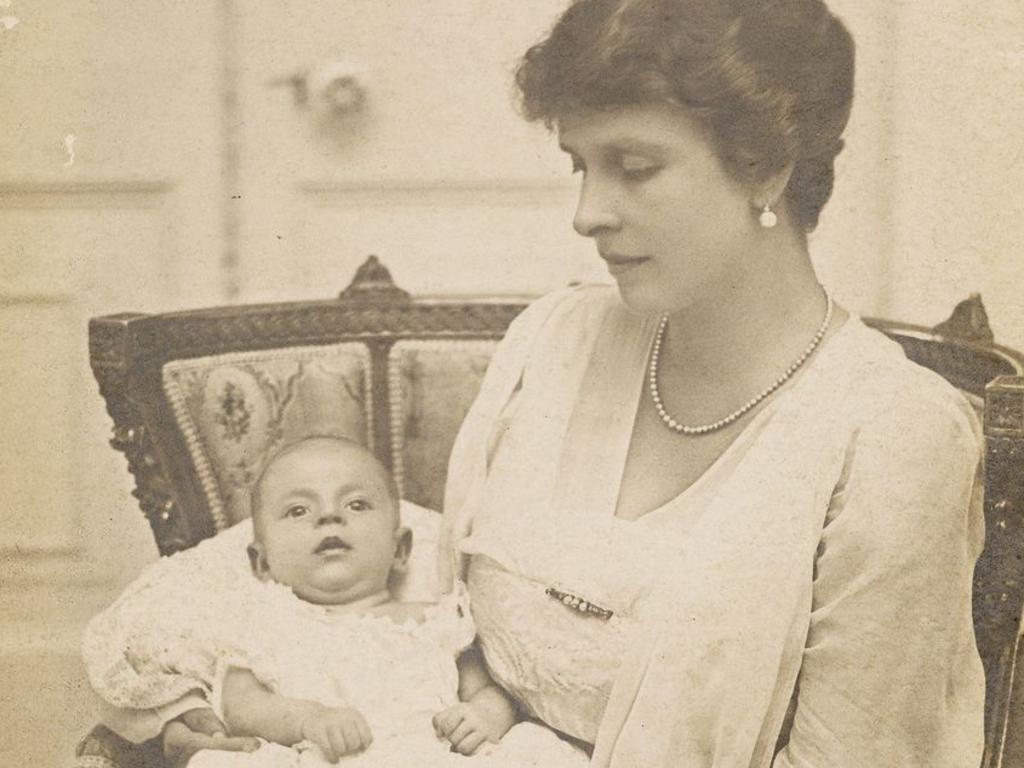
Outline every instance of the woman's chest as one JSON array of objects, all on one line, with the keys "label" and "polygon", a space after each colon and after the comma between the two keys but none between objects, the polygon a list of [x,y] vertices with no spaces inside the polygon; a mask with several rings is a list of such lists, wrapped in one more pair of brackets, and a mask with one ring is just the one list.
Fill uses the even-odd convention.
[{"label": "woman's chest", "polygon": [[679,433],[669,428],[662,420],[648,398],[641,398],[621,471],[621,478],[616,497],[615,516],[625,520],[635,520],[652,511],[660,508],[701,482],[729,450],[743,432],[751,417],[740,419],[721,430],[694,436]]}]

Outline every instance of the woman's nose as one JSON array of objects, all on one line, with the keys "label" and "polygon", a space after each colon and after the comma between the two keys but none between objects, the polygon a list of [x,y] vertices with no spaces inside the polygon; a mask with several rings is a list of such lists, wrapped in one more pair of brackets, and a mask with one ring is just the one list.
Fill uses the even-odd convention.
[{"label": "woman's nose", "polygon": [[574,229],[581,235],[587,237],[594,237],[602,231],[609,229],[617,229],[620,225],[620,219],[615,210],[614,201],[606,189],[602,189],[595,181],[585,179],[581,188],[576,212],[573,222]]}]

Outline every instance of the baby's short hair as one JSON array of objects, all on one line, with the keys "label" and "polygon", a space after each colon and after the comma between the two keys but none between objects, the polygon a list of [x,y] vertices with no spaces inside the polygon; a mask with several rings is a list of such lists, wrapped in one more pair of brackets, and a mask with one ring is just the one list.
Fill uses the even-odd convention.
[{"label": "baby's short hair", "polygon": [[312,443],[321,442],[343,446],[359,450],[370,456],[378,466],[386,481],[389,496],[394,505],[397,519],[400,501],[400,493],[397,483],[389,470],[370,449],[356,441],[344,436],[325,434],[327,435],[309,435],[285,444],[269,455],[264,463],[258,476],[250,488],[250,516],[254,517],[256,513],[262,506],[261,487],[268,470],[279,460]]}]

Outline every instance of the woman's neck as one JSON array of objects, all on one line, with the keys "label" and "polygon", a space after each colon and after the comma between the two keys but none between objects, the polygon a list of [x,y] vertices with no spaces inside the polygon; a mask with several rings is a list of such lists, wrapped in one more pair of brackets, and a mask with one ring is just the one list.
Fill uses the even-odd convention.
[{"label": "woman's neck", "polygon": [[670,317],[661,358],[661,367],[666,375],[692,386],[713,386],[730,379],[742,390],[746,388],[743,378],[755,385],[765,386],[804,351],[821,324],[826,312],[825,296],[812,267],[803,235],[780,234],[744,261],[739,274],[730,276],[723,290],[709,294],[701,301]]}]

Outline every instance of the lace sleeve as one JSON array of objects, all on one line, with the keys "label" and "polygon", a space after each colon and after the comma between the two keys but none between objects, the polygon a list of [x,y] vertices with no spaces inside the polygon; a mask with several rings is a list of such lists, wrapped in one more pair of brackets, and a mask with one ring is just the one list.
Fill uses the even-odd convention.
[{"label": "lace sleeve", "polygon": [[253,581],[244,550],[251,537],[251,527],[241,524],[190,550],[154,563],[131,585],[113,605],[90,621],[83,638],[83,657],[92,688],[107,702],[119,708],[146,709],[166,705],[198,690],[208,695],[215,669],[220,628],[230,625]]},{"label": "lace sleeve", "polygon": [[442,596],[438,602],[427,609],[421,631],[430,637],[446,652],[456,657],[473,643],[476,635],[476,629],[470,612],[468,592],[462,580],[455,583],[453,591]]}]

